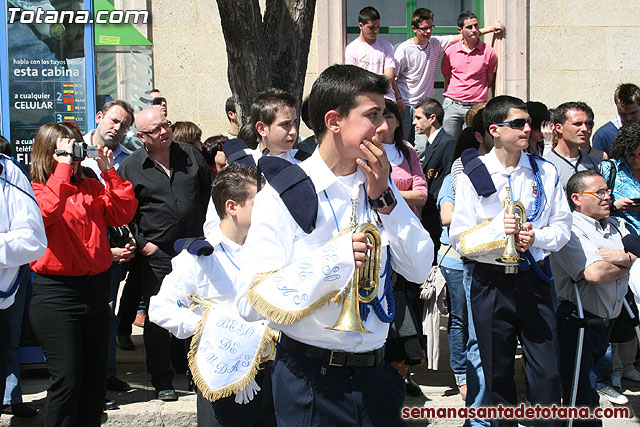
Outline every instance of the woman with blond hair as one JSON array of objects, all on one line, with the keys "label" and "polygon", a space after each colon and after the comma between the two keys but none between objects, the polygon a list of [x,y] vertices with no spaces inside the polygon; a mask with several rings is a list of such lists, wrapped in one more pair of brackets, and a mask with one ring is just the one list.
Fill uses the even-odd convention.
[{"label": "woman with blond hair", "polygon": [[80,164],[83,155],[73,148],[77,141],[82,142],[82,137],[73,126],[67,123],[52,123],[41,126],[36,134],[32,153],[31,178],[34,191],[42,215],[49,244],[45,254],[30,265],[35,275],[30,306],[30,320],[35,335],[45,354],[50,372],[51,383],[47,391],[45,426],[99,426],[104,405],[108,323],[108,298],[109,279],[107,271],[113,262],[106,227],[124,225],[133,218],[137,205],[131,183],[119,177],[113,166],[113,152],[107,147],[99,149],[96,159],[105,183],[83,176]]}]

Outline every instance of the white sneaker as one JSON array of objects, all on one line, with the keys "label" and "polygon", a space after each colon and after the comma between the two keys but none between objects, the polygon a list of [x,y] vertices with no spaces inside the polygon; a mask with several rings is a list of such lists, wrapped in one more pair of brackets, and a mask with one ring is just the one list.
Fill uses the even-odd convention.
[{"label": "white sneaker", "polygon": [[597,390],[602,395],[613,404],[622,405],[628,404],[628,398],[616,390],[612,387],[607,385]]},{"label": "white sneaker", "polygon": [[634,368],[632,368],[626,372],[623,373],[623,378],[629,380],[636,382],[640,382],[640,372]]}]

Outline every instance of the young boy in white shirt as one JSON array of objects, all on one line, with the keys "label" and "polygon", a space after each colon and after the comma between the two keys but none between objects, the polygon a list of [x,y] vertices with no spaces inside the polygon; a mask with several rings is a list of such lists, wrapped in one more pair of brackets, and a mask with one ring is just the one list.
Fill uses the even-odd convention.
[{"label": "young boy in white shirt", "polygon": [[[252,149],[247,148],[241,152],[229,154],[225,144],[225,151],[228,163],[239,161],[246,164],[256,164],[263,155],[275,156],[285,159],[292,163],[298,163],[308,157],[307,153],[292,148],[297,139],[298,119],[297,120],[296,100],[291,94],[279,89],[270,89],[258,94],[251,106],[250,122],[241,128],[238,137],[244,141],[248,147],[256,147]],[[219,219],[212,201],[210,200],[207,211],[206,219],[203,229],[206,237],[217,224]]]},{"label": "young boy in white shirt", "polygon": [[[383,360],[383,350],[394,308],[389,278],[393,269],[412,282],[423,282],[427,276],[433,254],[433,243],[388,176],[390,166],[380,136],[388,129],[383,114],[388,83],[384,77],[352,65],[334,65],[323,71],[314,84],[309,97],[310,115],[319,144],[312,156],[298,165],[287,165],[282,159],[264,158],[259,161],[269,182],[256,198],[254,215],[242,256],[240,314],[247,319],[268,318],[281,332],[274,364],[273,391],[278,425],[401,425],[400,411],[404,400],[405,385],[400,373]],[[372,333],[346,331],[335,324],[343,304],[332,299],[337,293],[346,291],[356,268],[362,268],[372,246],[363,232],[352,233],[352,224],[375,223],[380,231],[380,285],[371,303],[361,304],[362,327]],[[275,177],[267,172],[279,162],[284,168]]]},{"label": "young boy in white shirt", "polygon": [[[236,283],[239,271],[239,256],[251,223],[251,214],[257,187],[255,167],[234,163],[223,169],[218,175],[212,187],[212,199],[221,221],[207,236],[205,241],[198,241],[195,246],[207,246],[212,252],[209,256],[195,255],[194,244],[180,252],[172,261],[173,271],[165,277],[159,293],[151,298],[149,310],[149,319],[181,339],[191,337],[196,331],[206,306],[194,304],[193,297],[214,305],[213,311],[217,307],[228,306],[236,297]],[[255,380],[264,390],[246,405],[237,404],[234,395],[211,402],[205,399],[201,390],[197,390],[198,426],[250,426],[267,421],[274,416],[271,396],[269,367],[259,372]]]}]

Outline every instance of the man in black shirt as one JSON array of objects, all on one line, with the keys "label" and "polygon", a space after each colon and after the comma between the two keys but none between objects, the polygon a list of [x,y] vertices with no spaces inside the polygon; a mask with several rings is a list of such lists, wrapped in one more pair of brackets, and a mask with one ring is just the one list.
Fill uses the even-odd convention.
[{"label": "man in black shirt", "polygon": [[[180,238],[201,236],[212,179],[209,169],[202,155],[191,145],[175,141],[168,121],[162,113],[155,109],[145,109],[136,116],[137,135],[145,146],[133,153],[120,167],[119,174],[132,183],[139,203],[133,226],[137,246],[145,261],[142,266],[144,299],[147,307],[150,297],[158,293],[163,279],[171,270],[171,258],[176,255],[173,246],[175,241]],[[173,374],[171,366],[171,337],[167,331],[147,320],[144,326],[144,336],[148,371],[160,400],[177,400],[172,384]]]}]

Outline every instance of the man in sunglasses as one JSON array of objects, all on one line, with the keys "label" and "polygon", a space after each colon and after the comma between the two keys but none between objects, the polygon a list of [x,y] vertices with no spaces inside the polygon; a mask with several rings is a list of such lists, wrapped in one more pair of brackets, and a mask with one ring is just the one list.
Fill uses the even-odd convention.
[{"label": "man in sunglasses", "polygon": [[166,118],[168,113],[167,102],[166,98],[163,96],[159,90],[155,88],[148,92],[147,92],[152,98],[151,103],[153,108],[159,110]]},{"label": "man in sunglasses", "polygon": [[[123,162],[118,171],[121,176],[132,183],[139,203],[132,229],[140,257],[135,257],[141,264],[144,303],[148,308],[151,296],[156,295],[164,278],[171,270],[171,258],[177,255],[173,246],[177,239],[201,236],[212,179],[210,170],[202,154],[193,145],[174,141],[170,125],[166,118],[158,109],[150,108],[141,111],[136,117],[137,136],[144,142],[144,147],[134,152]],[[147,317],[144,326],[144,339],[148,370],[158,398],[162,400],[178,400],[172,383],[173,373],[171,365],[171,337],[168,331],[150,322]]]},{"label": "man in sunglasses", "polygon": [[594,323],[598,320],[598,325],[585,328],[576,403],[577,407],[587,406],[593,409],[599,406],[599,395],[591,378],[597,377],[596,362],[604,356],[612,329],[613,322],[623,309],[623,299],[627,291],[629,270],[636,256],[624,250],[623,240],[631,238],[623,220],[610,215],[610,192],[602,175],[592,170],[585,170],[576,173],[567,182],[567,199],[573,211],[571,239],[562,249],[551,256],[551,263],[554,275],[559,304],[556,314],[560,345],[560,371],[564,404],[569,405],[576,354],[578,326],[577,297],[573,286],[576,282],[584,312],[584,317]]},{"label": "man in sunglasses", "polygon": [[[488,102],[483,111],[483,121],[494,141],[494,147],[488,154],[470,159],[463,153],[464,173],[458,177],[454,212],[450,229],[451,242],[467,263],[473,263],[470,297],[473,317],[486,383],[487,404],[491,406],[515,406],[517,402],[513,368],[518,337],[528,362],[527,373],[531,405],[549,406],[560,403],[560,381],[556,357],[558,345],[556,322],[550,291],[552,280],[547,258],[553,252],[560,250],[569,239],[572,221],[571,213],[555,167],[548,162],[523,152],[528,146],[531,120],[523,100],[510,96],[498,96]],[[510,264],[501,260],[512,235],[520,263]],[[521,202],[526,212],[508,214],[503,204],[507,198]]]},{"label": "man in sunglasses", "polygon": [[591,108],[583,102],[567,102],[558,106],[554,111],[552,118],[554,125],[554,129],[558,137],[557,145],[544,155],[544,158],[556,166],[563,188],[566,188],[569,178],[579,171],[588,170],[599,170],[599,161],[588,153],[580,151],[580,146],[589,141],[593,127],[594,114]]}]

